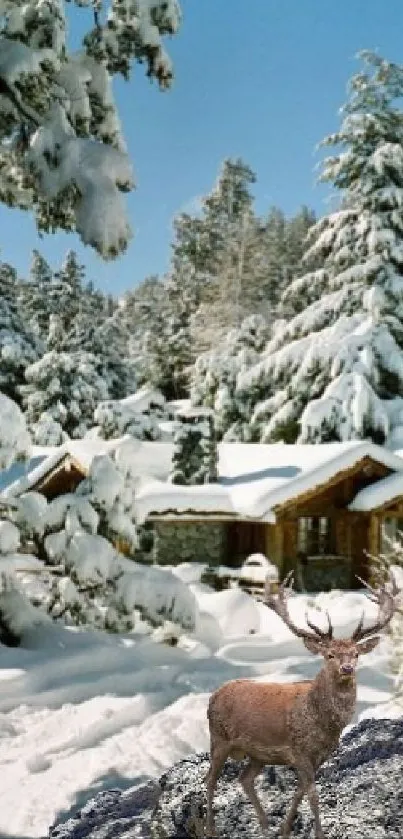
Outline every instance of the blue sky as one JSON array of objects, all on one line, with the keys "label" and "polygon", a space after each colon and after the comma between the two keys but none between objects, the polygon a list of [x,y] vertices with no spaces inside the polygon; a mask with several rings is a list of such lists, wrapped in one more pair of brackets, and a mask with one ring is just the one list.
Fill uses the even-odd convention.
[{"label": "blue sky", "polygon": [[[131,83],[118,82],[116,91],[127,142],[134,163],[138,188],[128,199],[129,215],[136,235],[126,254],[115,262],[106,264],[89,249],[82,246],[76,236],[58,234],[39,239],[30,216],[0,207],[0,257],[13,263],[24,276],[27,272],[33,247],[37,247],[56,268],[68,248],[75,248],[87,268],[87,277],[106,292],[117,294],[141,281],[147,274],[164,272],[168,268],[172,218],[178,210],[191,210],[213,184],[221,161],[226,157],[241,156],[258,174],[255,189],[257,212],[264,213],[273,203],[292,215],[304,202],[321,214],[326,212],[326,189],[315,185],[315,165],[319,160],[314,148],[324,136],[339,127],[338,109],[345,99],[347,81],[359,66],[354,56],[361,48],[376,49],[385,57],[403,64],[403,5],[401,0],[326,0],[181,0],[184,17],[181,33],[166,43],[175,65],[176,80],[172,91],[163,94],[145,78],[142,67],[136,66]],[[83,10],[75,11],[74,35],[82,25]]]}]

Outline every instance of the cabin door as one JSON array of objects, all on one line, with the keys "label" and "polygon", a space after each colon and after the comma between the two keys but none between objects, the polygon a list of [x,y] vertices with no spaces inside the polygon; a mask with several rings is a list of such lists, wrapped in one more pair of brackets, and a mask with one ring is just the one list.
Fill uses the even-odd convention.
[{"label": "cabin door", "polygon": [[232,522],[228,525],[227,536],[227,562],[231,565],[237,566],[241,565],[248,556],[254,553],[266,554],[266,546],[265,537],[266,525],[254,522]]}]

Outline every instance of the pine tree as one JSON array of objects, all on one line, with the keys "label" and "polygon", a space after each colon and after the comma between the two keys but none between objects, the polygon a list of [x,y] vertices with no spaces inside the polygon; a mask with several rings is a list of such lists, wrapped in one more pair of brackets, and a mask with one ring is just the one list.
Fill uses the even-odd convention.
[{"label": "pine tree", "polygon": [[27,422],[35,443],[45,445],[58,444],[68,437],[82,437],[93,424],[94,411],[99,402],[106,400],[108,396],[107,387],[97,369],[97,358],[91,354],[84,351],[68,352],[52,350],[45,353],[40,360],[28,367],[25,372],[26,384],[21,387]]},{"label": "pine tree", "polygon": [[21,401],[19,389],[24,380],[24,372],[26,367],[37,359],[41,348],[34,335],[30,330],[29,326],[22,318],[18,302],[18,293],[19,289],[16,272],[8,263],[0,263],[0,390],[20,405]]},{"label": "pine tree", "polygon": [[260,354],[268,339],[269,327],[265,319],[260,315],[251,315],[243,321],[240,327],[229,332],[218,347],[200,356],[197,360],[192,371],[191,396],[193,406],[206,406],[214,411],[215,431],[218,439],[229,441],[251,441],[250,418],[244,401],[238,397],[237,390],[238,377],[242,372],[251,368],[259,358]]},{"label": "pine tree", "polygon": [[84,290],[83,286],[85,277],[85,269],[83,265],[79,263],[76,252],[71,249],[66,255],[65,259],[60,269],[55,272],[49,285],[48,292],[49,308],[52,314],[58,316],[62,325],[65,337],[65,344],[68,345],[68,341],[67,334],[73,326],[77,317],[81,310],[84,297]]},{"label": "pine tree", "polygon": [[[3,59],[1,80],[0,159],[0,200],[8,206],[33,211],[40,231],[76,230],[83,242],[92,246],[105,258],[113,258],[126,248],[130,234],[122,193],[134,188],[133,175],[121,129],[112,89],[113,78],[118,75],[129,80],[134,62],[145,63],[148,77],[157,80],[162,91],[170,86],[173,75],[171,63],[162,45],[163,36],[177,33],[181,19],[179,0],[136,0],[132,2],[125,0],[77,0],[73,5],[66,0],[1,0],[0,29]],[[69,41],[68,14],[93,22],[92,28],[86,31],[79,52]]]},{"label": "pine tree", "polygon": [[49,325],[50,308],[49,301],[49,290],[52,277],[52,270],[47,262],[38,250],[34,249],[32,255],[29,277],[26,282],[21,283],[19,293],[19,303],[23,312],[24,320],[30,323],[32,329],[42,342],[46,341]]},{"label": "pine tree", "polygon": [[201,202],[200,210],[196,215],[180,214],[174,221],[174,236],[170,276],[179,280],[189,307],[191,348],[193,359],[222,342],[222,336],[239,325],[246,316],[260,313],[270,323],[289,312],[280,303],[282,293],[299,269],[304,240],[315,216],[305,207],[293,218],[287,219],[282,211],[273,207],[266,218],[260,219],[255,215],[251,190],[256,177],[249,166],[241,160],[225,160],[214,188]]},{"label": "pine tree", "polygon": [[143,384],[148,380],[148,374],[149,362],[146,357],[149,340],[148,336],[158,335],[164,323],[165,317],[165,291],[164,286],[158,276],[149,276],[138,287],[126,294],[119,309],[119,315],[122,323],[128,334],[128,344],[127,348],[129,361],[133,364],[138,383]]},{"label": "pine tree", "polygon": [[178,421],[174,437],[173,468],[170,479],[174,484],[194,485],[215,482],[217,478],[217,468],[218,458],[215,434],[213,414],[207,409],[194,408],[178,414]]},{"label": "pine tree", "polygon": [[304,259],[315,268],[292,283],[284,300],[298,300],[300,312],[278,331],[266,348],[258,364],[238,380],[238,394],[248,402],[255,439],[316,441],[367,438],[382,442],[401,420],[403,405],[403,225],[401,210],[403,203],[403,116],[398,100],[403,94],[403,68],[366,51],[362,56],[366,68],[351,80],[349,97],[340,130],[326,139],[323,144],[336,147],[335,155],[324,160],[322,180],[333,183],[341,192],[340,209],[320,220],[309,232],[310,245]]}]

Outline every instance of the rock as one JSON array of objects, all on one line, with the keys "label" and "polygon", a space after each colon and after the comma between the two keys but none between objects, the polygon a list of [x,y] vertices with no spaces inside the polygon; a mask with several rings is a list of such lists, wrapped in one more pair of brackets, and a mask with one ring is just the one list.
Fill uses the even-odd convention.
[{"label": "rock", "polygon": [[[365,720],[346,734],[333,758],[324,765],[318,774],[317,781],[323,825],[327,839],[397,839],[403,835],[403,718],[396,720]],[[53,827],[48,835],[53,839],[163,839],[199,839],[203,836],[205,793],[204,777],[208,768],[207,754],[198,754],[183,760],[162,775],[160,779],[125,792],[114,790],[101,793],[65,824]],[[216,790],[215,805],[217,833],[223,839],[262,839],[252,806],[247,801],[237,781],[241,765],[228,760]],[[255,784],[270,821],[269,836],[277,837],[295,786],[295,777],[292,770],[282,767],[267,767]],[[301,839],[313,839],[313,821],[308,804],[304,802],[294,823],[292,835]]]}]

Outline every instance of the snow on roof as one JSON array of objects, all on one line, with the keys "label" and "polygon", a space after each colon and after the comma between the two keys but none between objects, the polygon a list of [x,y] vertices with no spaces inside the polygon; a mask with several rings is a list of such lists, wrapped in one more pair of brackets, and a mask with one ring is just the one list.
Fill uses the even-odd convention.
[{"label": "snow on roof", "polygon": [[145,386],[141,388],[134,393],[120,400],[120,403],[127,406],[135,413],[142,413],[150,409],[150,404],[165,405],[165,399],[161,392],[157,389]]},{"label": "snow on roof", "polygon": [[[87,472],[94,458],[98,455],[104,454],[114,450],[125,438],[107,441],[93,438],[77,440],[70,440],[58,447],[44,450],[40,453],[36,454],[34,446],[34,456],[24,469],[11,481],[4,485],[4,495],[9,496],[19,495],[29,490],[56,468],[64,460],[70,456],[82,466],[84,472]],[[0,493],[3,489],[0,485]]]},{"label": "snow on roof", "polygon": [[403,471],[403,459],[371,442],[351,441],[343,443],[287,445],[283,443],[273,444],[254,444],[224,443],[219,445],[219,483],[184,487],[164,482],[148,482],[144,479],[135,499],[135,509],[141,521],[151,514],[163,514],[174,510],[178,513],[224,513],[271,522],[275,521],[274,507],[294,498],[328,481],[339,472],[352,467],[366,456],[395,470]]},{"label": "snow on roof", "polygon": [[54,451],[54,447],[46,447],[32,446],[32,457],[27,461],[18,461],[14,463],[7,469],[0,472],[0,495],[9,487],[18,481],[23,479],[48,458],[50,453]]},{"label": "snow on roof", "polygon": [[135,511],[137,522],[142,523],[153,513],[164,513],[187,514],[236,516],[238,511],[234,508],[231,496],[227,489],[219,483],[206,484],[193,486],[178,485],[161,481],[146,479],[140,486],[135,497]]},{"label": "snow on roof", "polygon": [[172,411],[174,415],[187,409],[191,407],[191,400],[187,398],[188,399],[183,399],[171,400],[167,402],[167,407]]},{"label": "snow on roof", "polygon": [[4,485],[4,495],[8,497],[20,494],[27,491],[36,485],[66,459],[70,457],[82,467],[83,472],[88,472],[95,457],[106,454],[113,453],[129,440],[131,444],[130,456],[139,475],[147,475],[153,478],[163,480],[167,479],[171,469],[173,447],[172,443],[144,441],[138,441],[129,435],[120,438],[106,441],[99,438],[85,438],[78,440],[70,440],[58,447],[50,450],[51,454],[36,461],[32,459],[29,465]]},{"label": "snow on roof", "polygon": [[403,496],[403,474],[399,473],[394,473],[365,488],[358,493],[350,504],[349,509],[353,511],[368,511],[376,509],[402,496]]},{"label": "snow on roof", "polygon": [[276,507],[289,501],[326,483],[340,472],[351,468],[365,457],[369,458],[395,471],[403,472],[403,459],[382,447],[367,441],[351,441],[340,443],[295,445],[289,448],[295,449],[293,460],[294,467],[299,469],[299,473],[289,479],[263,488],[253,497],[250,514],[257,518],[266,518],[267,514]]},{"label": "snow on roof", "polygon": [[[27,474],[8,486],[4,494],[8,496],[19,494],[33,487],[68,455],[72,456],[87,472],[95,456],[114,451],[127,440],[131,441],[130,457],[132,472],[140,477],[135,502],[136,515],[141,521],[153,514],[178,513],[218,514],[263,520],[267,522],[275,521],[274,508],[322,485],[343,470],[351,468],[366,456],[399,473],[403,473],[403,457],[369,442],[356,441],[322,444],[261,444],[223,443],[219,445],[219,482],[205,485],[187,486],[172,484],[168,480],[172,464],[173,446],[172,442],[137,441],[127,436],[117,440],[105,441],[93,437],[65,443]],[[403,475],[399,474],[399,479],[403,482]]]}]

